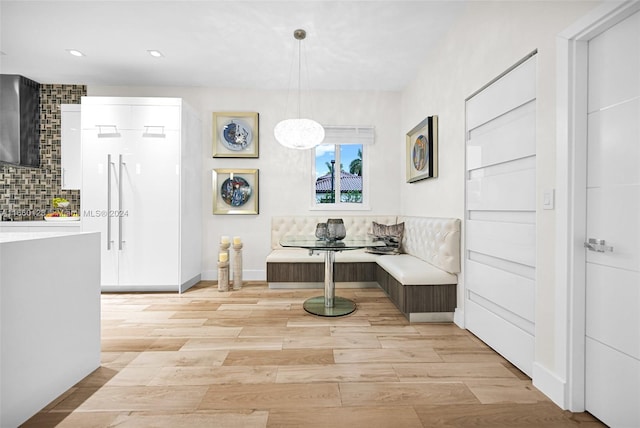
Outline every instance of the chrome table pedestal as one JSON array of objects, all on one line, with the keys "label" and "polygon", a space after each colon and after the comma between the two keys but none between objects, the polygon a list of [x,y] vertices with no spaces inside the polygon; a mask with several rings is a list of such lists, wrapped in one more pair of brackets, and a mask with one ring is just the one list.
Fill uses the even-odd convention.
[{"label": "chrome table pedestal", "polygon": [[314,315],[330,317],[341,316],[349,314],[355,311],[357,305],[352,301],[345,298],[335,296],[334,266],[335,260],[335,250],[325,250],[324,289],[324,296],[312,297],[304,302],[303,307],[306,311]]}]

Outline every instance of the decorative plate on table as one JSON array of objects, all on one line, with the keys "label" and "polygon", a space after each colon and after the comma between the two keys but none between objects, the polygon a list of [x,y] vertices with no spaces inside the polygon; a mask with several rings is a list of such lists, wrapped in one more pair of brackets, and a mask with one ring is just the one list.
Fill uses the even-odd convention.
[{"label": "decorative plate on table", "polygon": [[245,204],[250,198],[252,191],[250,184],[242,177],[235,176],[228,178],[222,183],[221,190],[221,198],[229,205],[235,207],[239,207]]},{"label": "decorative plate on table", "polygon": [[246,122],[240,119],[232,119],[222,126],[220,133],[220,139],[229,150],[238,151],[245,150],[252,143],[253,135],[251,128]]}]

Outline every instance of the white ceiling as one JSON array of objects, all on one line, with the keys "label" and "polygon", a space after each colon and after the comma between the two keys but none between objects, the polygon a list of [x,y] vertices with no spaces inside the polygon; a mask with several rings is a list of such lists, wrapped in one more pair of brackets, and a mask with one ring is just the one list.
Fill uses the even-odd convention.
[{"label": "white ceiling", "polygon": [[[308,65],[310,86],[317,89],[400,90],[412,79],[433,48],[464,8],[464,1],[401,1],[397,0],[359,1],[247,1],[243,0],[175,1],[110,1],[0,0],[0,67],[1,74],[20,74],[42,83],[142,86],[195,86],[237,88],[283,89],[289,87],[293,59],[298,46],[293,37],[293,30],[304,27],[309,35],[302,45]],[[71,56],[66,49],[78,49],[87,55],[81,58]],[[164,58],[153,58],[146,52],[151,49],[162,51]]]}]

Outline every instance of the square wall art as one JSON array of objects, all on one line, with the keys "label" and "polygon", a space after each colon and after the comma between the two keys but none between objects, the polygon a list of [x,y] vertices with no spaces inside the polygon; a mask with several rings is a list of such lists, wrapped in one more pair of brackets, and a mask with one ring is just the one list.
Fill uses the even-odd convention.
[{"label": "square wall art", "polygon": [[259,214],[258,195],[258,169],[214,169],[212,177],[213,203],[213,214]]},{"label": "square wall art", "polygon": [[259,158],[259,115],[255,112],[217,112],[213,114],[213,157],[220,158]]}]

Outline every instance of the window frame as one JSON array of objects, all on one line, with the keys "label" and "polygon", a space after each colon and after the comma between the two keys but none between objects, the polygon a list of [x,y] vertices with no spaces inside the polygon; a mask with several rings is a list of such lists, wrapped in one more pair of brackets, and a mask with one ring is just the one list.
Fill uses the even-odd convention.
[{"label": "window frame", "polygon": [[[340,153],[339,146],[357,144],[362,146],[362,203],[341,202],[339,197],[336,197],[337,201],[332,203],[317,203],[316,198],[316,148],[310,150],[311,154],[310,158],[311,166],[311,178],[310,182],[311,204],[310,210],[319,211],[363,211],[370,210],[369,198],[369,173],[368,144],[357,141],[353,143],[341,143],[333,142],[320,145],[334,145],[336,165],[340,166]],[[335,187],[336,195],[340,195],[340,180],[338,179]]]}]

